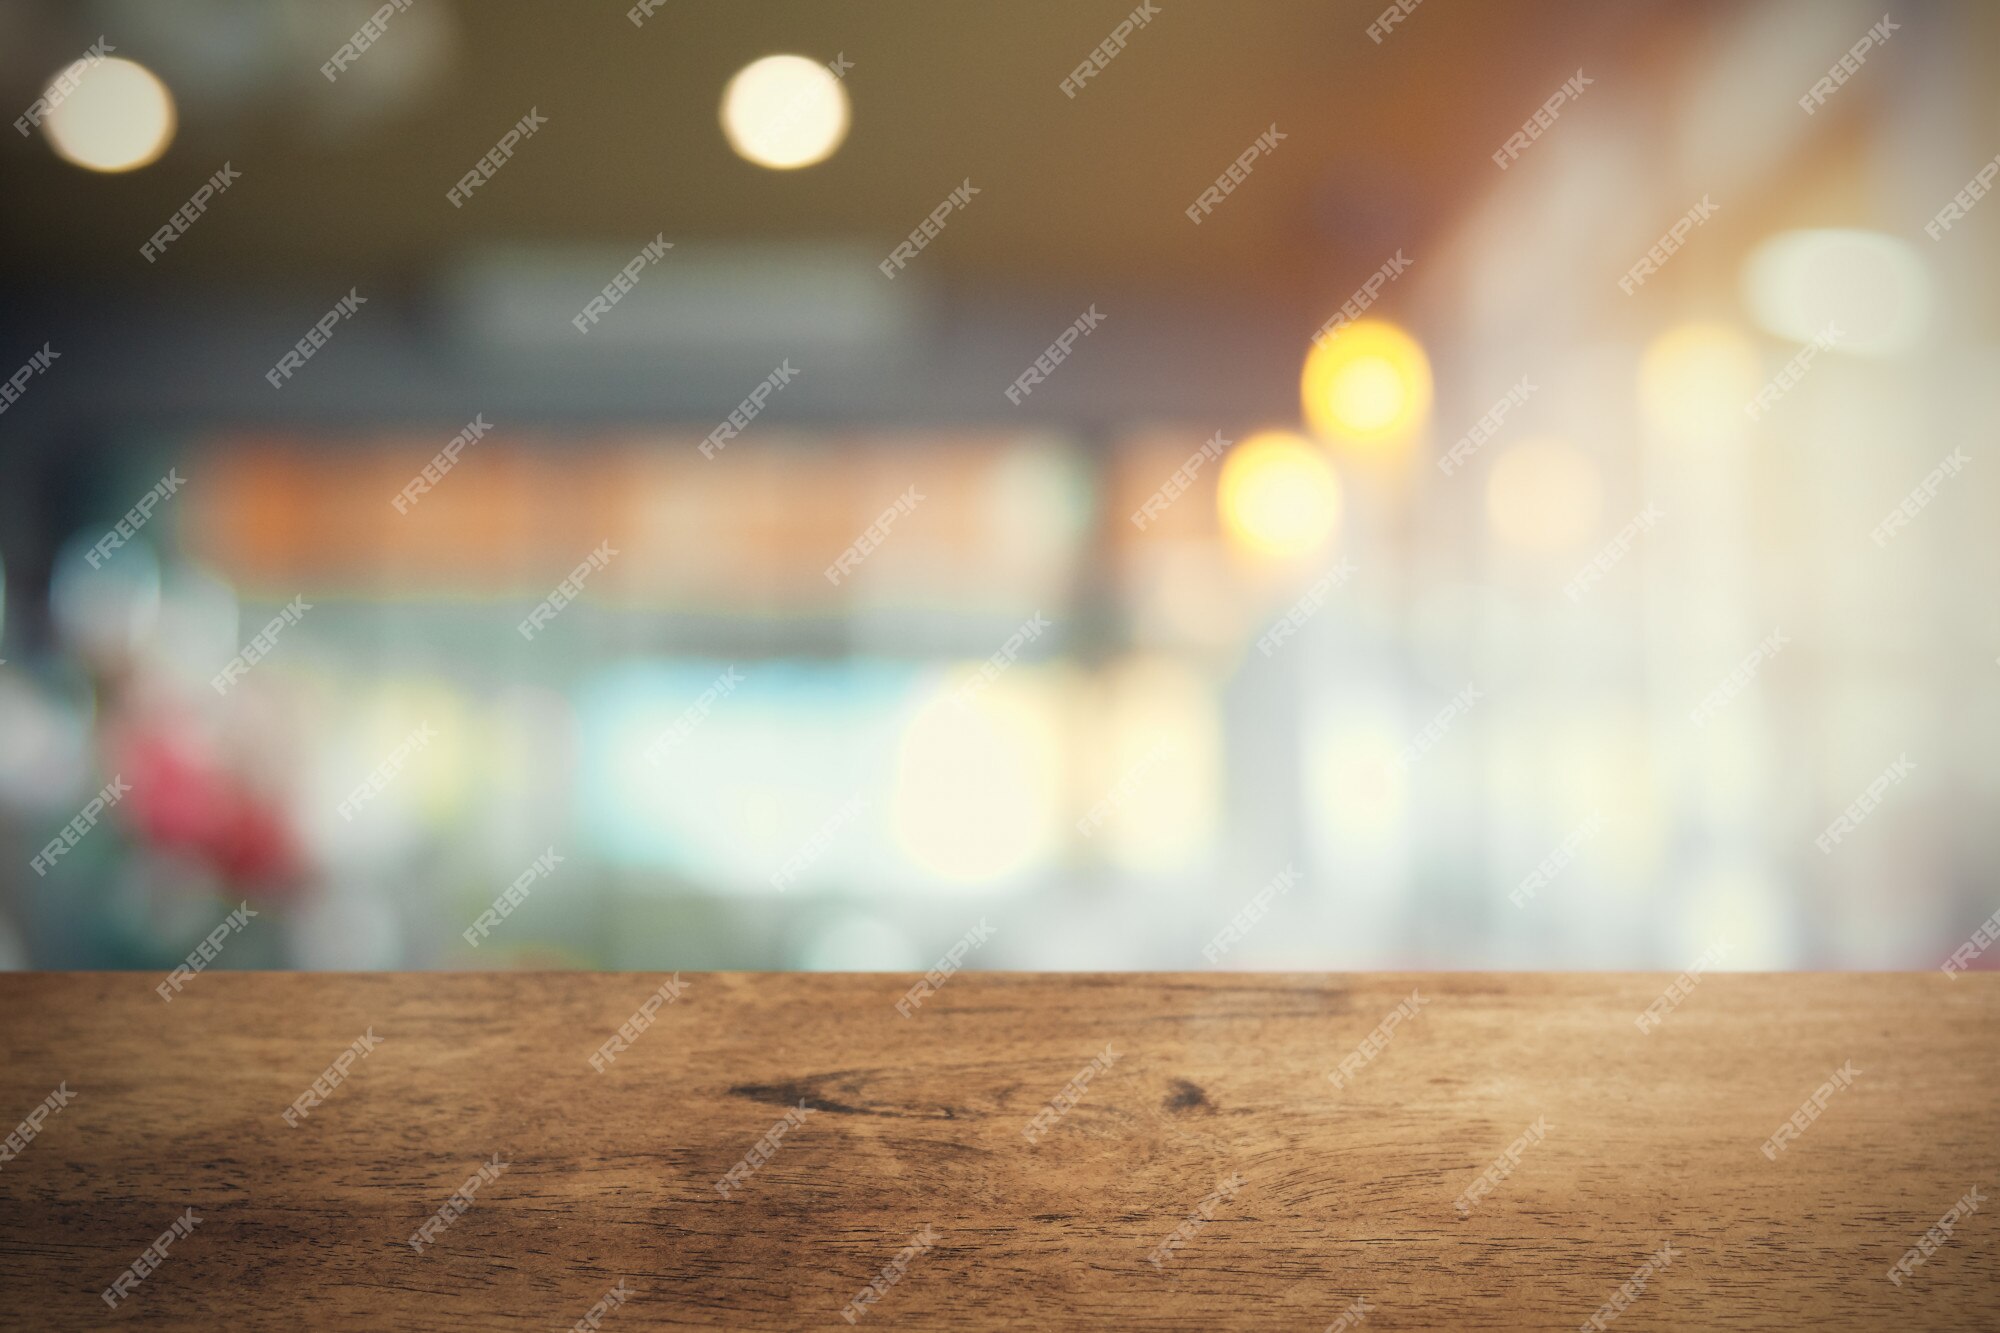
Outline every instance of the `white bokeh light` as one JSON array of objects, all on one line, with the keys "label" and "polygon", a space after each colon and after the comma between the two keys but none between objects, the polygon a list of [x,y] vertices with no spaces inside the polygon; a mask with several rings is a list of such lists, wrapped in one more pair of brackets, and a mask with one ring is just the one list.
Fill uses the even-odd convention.
[{"label": "white bokeh light", "polygon": [[90,170],[109,173],[134,170],[156,161],[173,138],[176,125],[175,105],[169,91],[151,71],[133,61],[112,57],[85,68],[65,96],[54,83],[44,94],[55,104],[41,127],[54,150],[66,160]]},{"label": "white bokeh light", "polygon": [[1742,285],[1745,304],[1760,327],[1783,338],[1806,344],[1828,328],[1840,331],[1834,345],[1842,352],[1875,356],[1893,355],[1914,349],[1928,327],[1933,299],[1929,270],[1920,254],[1907,240],[1886,234],[1856,229],[1811,229],[1783,232],[1763,242],[1743,264]]},{"label": "white bokeh light", "polygon": [[774,55],[757,60],[739,72],[725,88],[720,111],[723,130],[732,148],[748,161],[781,171],[808,166],[827,159],[845,139],[850,119],[848,98],[844,87],[827,66],[797,55]]}]

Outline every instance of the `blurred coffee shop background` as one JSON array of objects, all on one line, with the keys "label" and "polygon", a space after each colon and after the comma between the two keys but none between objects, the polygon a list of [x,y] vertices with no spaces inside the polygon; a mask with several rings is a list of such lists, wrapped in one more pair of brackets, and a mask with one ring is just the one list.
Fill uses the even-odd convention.
[{"label": "blurred coffee shop background", "polygon": [[[21,131],[0,134],[0,397],[0,958],[7,966],[170,968],[242,903],[257,913],[223,943],[217,967],[923,968],[986,922],[968,965],[1016,968],[1458,968],[1934,968],[2000,905],[2000,627],[1994,615],[1999,212],[1975,182],[2000,149],[2000,8],[1829,3],[1365,3],[601,4],[49,1],[0,9],[0,93]],[[529,638],[517,627],[576,570],[575,593]]]}]

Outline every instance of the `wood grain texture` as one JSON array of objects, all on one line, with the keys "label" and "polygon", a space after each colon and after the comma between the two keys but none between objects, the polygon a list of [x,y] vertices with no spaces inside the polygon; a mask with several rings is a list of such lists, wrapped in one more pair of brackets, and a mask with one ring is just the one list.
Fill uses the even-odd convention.
[{"label": "wood grain texture", "polygon": [[[1612,1322],[1617,1329],[2000,1328],[2000,1205],[1980,1208],[1899,1287],[1887,1270],[1969,1190],[2000,1187],[2000,976],[1713,974],[1650,1036],[1633,1022],[1670,979],[1656,975],[957,975],[909,1019],[894,1010],[908,977],[682,973],[686,991],[600,1075],[586,1061],[665,975],[451,974],[357,976],[205,973],[167,1005],[144,974],[0,976],[0,1132],[65,1082],[74,1097],[0,1173],[0,1323],[17,1327],[568,1329],[621,1279],[632,1296],[601,1327],[848,1328],[840,1312],[928,1224],[936,1234],[857,1326],[1322,1329],[1362,1297],[1367,1329],[1577,1329],[1664,1243],[1678,1254]],[[98,1294],[188,1207],[202,1222],[115,1311]],[[381,1042],[296,1129],[280,1113],[367,1029]],[[509,1166],[423,1254],[407,1240],[496,1152]],[[1861,1072],[1774,1162],[1759,1146],[1845,1062]],[[1326,1077],[1416,987],[1427,1003],[1343,1089]],[[731,1199],[714,1186],[801,1099],[812,1110]],[[1548,1134],[1463,1218],[1453,1202],[1540,1116]],[[1047,1135],[1030,1145],[1023,1129],[1108,1043],[1115,1056]],[[1158,1268],[1147,1259],[1232,1174],[1243,1182]]]}]

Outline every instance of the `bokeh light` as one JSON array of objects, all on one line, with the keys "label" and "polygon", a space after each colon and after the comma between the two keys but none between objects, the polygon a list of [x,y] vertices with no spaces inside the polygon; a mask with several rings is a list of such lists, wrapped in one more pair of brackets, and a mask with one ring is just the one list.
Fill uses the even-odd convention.
[{"label": "bokeh light", "polygon": [[[943,690],[912,714],[899,744],[890,813],[896,842],[915,865],[949,883],[970,886],[1000,880],[1043,861],[1052,852],[1059,827],[1057,801],[1062,749],[1048,704],[1053,682],[1036,682],[1027,667],[963,703]],[[965,682],[952,680],[953,691]]]},{"label": "bokeh light", "polygon": [[1338,524],[1341,506],[1341,487],[1331,462],[1306,439],[1290,432],[1268,431],[1243,440],[1225,457],[1218,483],[1219,514],[1226,533],[1240,546],[1261,555],[1288,557],[1310,553],[1326,544]]},{"label": "bokeh light", "polygon": [[1097,852],[1111,867],[1161,883],[1163,877],[1187,873],[1205,864],[1218,830],[1223,793],[1222,764],[1224,741],[1212,682],[1200,671],[1169,655],[1135,654],[1109,666],[1101,678],[1103,689],[1086,724],[1092,727],[1092,764],[1081,795],[1083,815],[1105,798],[1105,817],[1093,840]]},{"label": "bokeh light", "polygon": [[117,551],[118,560],[89,564],[96,532],[79,531],[59,552],[51,578],[49,604],[54,625],[62,643],[83,660],[107,670],[122,669],[154,630],[160,612],[161,578],[158,560],[148,542],[131,541]]},{"label": "bokeh light", "polygon": [[1760,328],[1798,343],[1809,342],[1831,327],[1841,332],[1834,345],[1839,351],[1865,355],[1890,355],[1913,347],[1929,323],[1932,284],[1925,262],[1907,240],[1877,232],[1855,229],[1809,229],[1781,233],[1763,242],[1744,261],[1741,278],[1744,303]]},{"label": "bokeh light", "polygon": [[[111,56],[81,71],[73,88],[51,110],[42,126],[53,149],[66,160],[90,170],[111,173],[139,169],[158,159],[173,138],[176,125],[175,103],[164,84],[142,64]],[[52,85],[44,95],[55,101],[59,91]]]},{"label": "bokeh light", "polygon": [[1559,440],[1544,438],[1523,441],[1497,456],[1488,478],[1487,507],[1494,534],[1503,542],[1525,550],[1558,551],[1573,547],[1593,533],[1601,511],[1602,489],[1596,465],[1580,449]]},{"label": "bokeh light", "polygon": [[1658,336],[1644,352],[1640,369],[1640,408],[1646,424],[1662,439],[1681,444],[1711,443],[1737,438],[1747,431],[1750,423],[1743,410],[1762,382],[1761,360],[1752,342],[1737,329],[1720,323],[1694,322],[1676,326]]},{"label": "bokeh light", "polygon": [[739,72],[726,87],[721,106],[722,127],[731,146],[743,158],[758,165],[780,170],[801,168],[827,159],[846,137],[850,118],[848,97],[839,79],[824,65],[797,55],[774,55],[757,60]]},{"label": "bokeh light", "polygon": [[1398,869],[1409,852],[1402,837],[1410,812],[1411,774],[1399,758],[1409,739],[1397,717],[1398,701],[1390,691],[1363,686],[1342,697],[1316,700],[1304,722],[1302,790],[1305,827],[1318,863],[1340,876],[1343,887],[1356,898],[1385,899],[1394,895]]},{"label": "bokeh light", "polygon": [[1320,437],[1368,445],[1394,444],[1408,438],[1426,420],[1433,392],[1429,361],[1420,344],[1402,329],[1379,320],[1362,320],[1349,325],[1309,353],[1302,376],[1302,404],[1307,423]]}]

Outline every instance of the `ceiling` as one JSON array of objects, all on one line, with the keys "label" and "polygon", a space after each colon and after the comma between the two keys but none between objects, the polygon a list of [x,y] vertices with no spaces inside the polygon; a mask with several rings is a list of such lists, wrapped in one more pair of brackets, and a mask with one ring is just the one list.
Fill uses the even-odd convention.
[{"label": "ceiling", "polygon": [[[414,2],[336,84],[319,67],[375,6],[183,0],[177,3],[20,4],[0,19],[0,94],[25,107],[43,80],[99,36],[163,76],[180,101],[181,133],[161,161],[131,175],[93,176],[58,160],[39,139],[0,138],[0,265],[13,286],[47,281],[152,282],[216,284],[425,275],[460,253],[495,244],[601,245],[631,249],[660,231],[675,242],[839,241],[884,254],[966,179],[980,192],[922,257],[925,280],[972,291],[1085,282],[1193,296],[1333,290],[1447,223],[1494,179],[1488,153],[1578,66],[1642,77],[1721,5],[1576,1],[1420,5],[1379,45],[1366,34],[1382,0],[1166,0],[1102,74],[1071,100],[1057,86],[1132,6],[1056,0],[993,4],[668,1],[635,27],[624,3]],[[854,129],[831,161],[797,172],[768,172],[735,158],[716,125],[720,88],[748,60],[778,51],[849,60]],[[156,270],[138,257],[138,245],[226,160],[243,175]],[[450,207],[444,193],[531,106],[550,122],[464,210]],[[1181,211],[1271,124],[1287,137],[1199,228]]]}]

